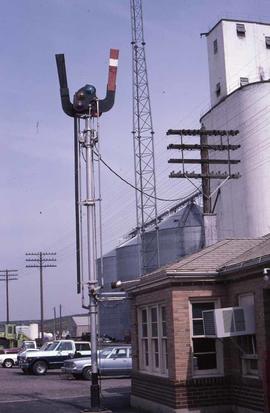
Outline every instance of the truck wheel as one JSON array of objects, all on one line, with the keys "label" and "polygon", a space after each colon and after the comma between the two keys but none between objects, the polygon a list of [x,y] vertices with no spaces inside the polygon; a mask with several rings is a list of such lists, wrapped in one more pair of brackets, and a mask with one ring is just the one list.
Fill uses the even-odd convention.
[{"label": "truck wheel", "polygon": [[46,374],[48,368],[46,362],[45,362],[41,360],[35,362],[32,368],[35,375],[42,375]]},{"label": "truck wheel", "polygon": [[83,375],[84,380],[91,380],[91,376],[92,370],[90,366],[85,368],[84,369],[82,373],[82,377]]},{"label": "truck wheel", "polygon": [[14,361],[11,359],[6,359],[5,361],[4,359],[3,366],[5,368],[12,368],[14,364]]}]

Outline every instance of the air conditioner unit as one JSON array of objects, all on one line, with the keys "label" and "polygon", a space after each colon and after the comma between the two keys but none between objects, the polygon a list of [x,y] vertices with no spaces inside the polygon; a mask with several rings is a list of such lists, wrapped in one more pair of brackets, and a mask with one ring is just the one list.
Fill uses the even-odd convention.
[{"label": "air conditioner unit", "polygon": [[207,310],[202,312],[203,316],[204,332],[205,337],[227,337],[243,335],[255,334],[255,323],[254,308],[253,304],[248,306],[223,308],[212,310]]}]

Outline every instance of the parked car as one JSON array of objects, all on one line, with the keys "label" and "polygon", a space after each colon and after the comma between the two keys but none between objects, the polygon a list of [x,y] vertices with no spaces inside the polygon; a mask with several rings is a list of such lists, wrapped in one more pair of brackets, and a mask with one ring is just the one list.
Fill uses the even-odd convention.
[{"label": "parked car", "polygon": [[15,365],[17,361],[17,359],[18,349],[16,353],[14,348],[10,349],[1,349],[0,352],[0,365],[5,368],[11,368]]},{"label": "parked car", "polygon": [[43,349],[43,348],[37,351],[28,351],[21,355],[19,361],[19,366],[24,373],[33,373],[36,375],[41,375],[46,374],[48,369],[57,369],[62,367],[66,359],[75,357],[81,357],[91,355],[91,346],[89,342],[76,341],[72,340],[56,340],[51,343],[48,348]]},{"label": "parked car", "polygon": [[[98,352],[98,370],[100,375],[130,375],[132,367],[131,346],[127,345],[122,345],[120,346],[113,346],[107,347],[102,350]],[[61,371],[66,374],[72,374],[76,378],[82,378],[86,380],[90,380],[92,368],[91,367],[91,357],[86,357],[88,358],[83,358],[68,360],[65,361]]]},{"label": "parked car", "polygon": [[18,356],[23,352],[24,352],[29,349],[33,350],[36,349],[36,342],[31,340],[26,340],[28,341],[23,341],[20,347],[5,349],[0,349],[0,365],[5,368],[11,368],[18,363]]}]

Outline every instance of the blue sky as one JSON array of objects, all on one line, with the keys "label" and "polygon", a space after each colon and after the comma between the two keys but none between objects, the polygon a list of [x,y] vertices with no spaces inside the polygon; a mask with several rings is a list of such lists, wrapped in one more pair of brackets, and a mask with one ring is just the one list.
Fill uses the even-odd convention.
[{"label": "blue sky", "polygon": [[[95,84],[99,98],[105,96],[107,77],[109,48],[120,48],[120,56],[115,107],[101,117],[101,152],[104,160],[130,182],[134,182],[132,130],[131,37],[129,0],[1,0],[0,31],[1,62],[0,67],[1,97],[0,103],[1,147],[0,155],[1,225],[0,269],[19,269],[19,280],[10,283],[10,317],[14,319],[39,318],[39,275],[36,269],[25,269],[25,252],[52,251],[57,253],[57,268],[44,270],[45,317],[53,317],[53,307],[62,304],[64,315],[81,311],[80,297],[76,295],[75,276],[75,260],[73,168],[73,122],[62,112],[54,53],[65,53],[71,95],[86,83]],[[205,38],[200,38],[200,33],[208,31],[221,17],[236,19],[270,22],[269,1],[237,0],[144,0],[143,5],[147,63],[155,137],[157,192],[160,197],[181,198],[194,189],[188,182],[168,179],[169,173],[166,130],[170,128],[194,128],[199,126],[199,118],[209,107],[208,65]],[[135,225],[135,195],[133,190],[104,169],[102,175],[104,247],[105,252],[116,246],[122,235]],[[5,291],[3,281],[0,286],[0,319],[5,319]],[[162,204],[160,210],[169,206]]]}]

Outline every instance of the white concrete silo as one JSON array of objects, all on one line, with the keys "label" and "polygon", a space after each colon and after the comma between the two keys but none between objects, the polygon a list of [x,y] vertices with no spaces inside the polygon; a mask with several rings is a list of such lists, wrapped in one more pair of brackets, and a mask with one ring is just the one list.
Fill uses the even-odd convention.
[{"label": "white concrete silo", "polygon": [[[240,171],[241,179],[228,181],[222,188],[216,207],[217,219],[217,231],[218,239],[230,237],[255,237],[264,235],[270,232],[270,187],[269,183],[270,177],[270,82],[260,82],[258,83],[250,84],[235,91],[204,115],[201,120],[207,129],[236,129],[240,131],[239,135],[231,138],[231,143],[239,143],[242,148],[232,153],[232,158],[242,161],[237,166],[233,167],[233,172]],[[212,180],[211,188],[212,192],[222,181]],[[210,157],[217,158],[217,153],[211,152]],[[209,138],[209,142],[214,142],[214,138]],[[221,155],[226,157],[227,153]]]},{"label": "white concrete silo", "polygon": [[[219,240],[229,237],[255,237],[264,235],[270,232],[270,190],[269,186],[270,170],[270,29],[270,23],[265,23],[222,19],[206,34],[208,53],[210,94],[212,108],[202,116],[201,123],[208,129],[239,130],[240,134],[230,139],[230,143],[242,145],[239,150],[231,152],[232,159],[240,159],[240,163],[232,168],[232,172],[240,172],[241,178],[237,180],[230,180],[221,187],[215,210],[217,217],[217,235]],[[227,157],[229,154],[211,151],[208,157],[213,158]],[[221,180],[211,179],[211,191],[223,184]],[[229,171],[224,167],[211,166],[211,171]],[[220,143],[220,138],[208,137],[209,143]]]}]

